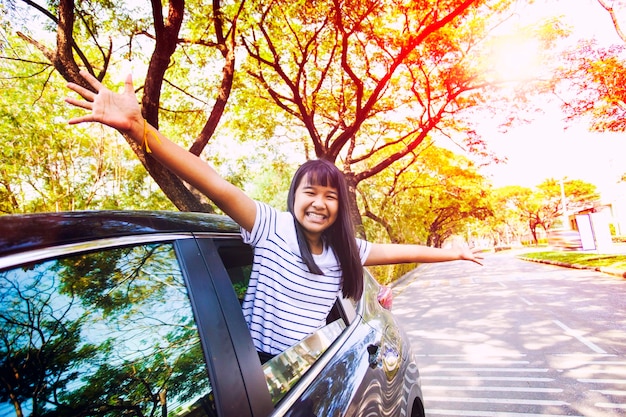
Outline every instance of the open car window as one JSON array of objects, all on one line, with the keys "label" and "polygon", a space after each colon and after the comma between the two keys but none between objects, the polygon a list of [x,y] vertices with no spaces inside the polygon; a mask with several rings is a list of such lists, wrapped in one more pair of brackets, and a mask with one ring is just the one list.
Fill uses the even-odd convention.
[{"label": "open car window", "polygon": [[[356,317],[354,304],[348,300],[338,299],[328,316],[325,325],[295,345],[263,364],[263,370],[270,395],[274,404],[278,403],[335,341]],[[252,268],[253,255],[252,250],[248,245],[223,245],[217,250],[228,273],[240,303],[242,302],[247,289]]]},{"label": "open car window", "polygon": [[0,272],[0,304],[8,307],[0,317],[0,331],[3,342],[0,346],[0,354],[5,362],[21,372],[5,373],[4,378],[14,378],[6,386],[15,390],[11,394],[15,401],[0,406],[3,415],[36,415],[50,414],[115,416],[124,415],[173,415],[216,416],[211,386],[186,287],[174,247],[170,242],[108,249],[48,260]]}]

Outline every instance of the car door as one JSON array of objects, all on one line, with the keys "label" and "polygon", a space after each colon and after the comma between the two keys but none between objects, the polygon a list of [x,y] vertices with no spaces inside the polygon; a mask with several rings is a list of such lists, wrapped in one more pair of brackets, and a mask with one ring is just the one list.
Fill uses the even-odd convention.
[{"label": "car door", "polygon": [[219,417],[253,415],[230,333],[230,328],[208,265],[215,261],[206,260],[196,240],[189,234],[129,236],[85,242],[38,250],[16,256],[14,264],[3,258],[5,267],[0,272],[0,301],[3,313],[0,317],[0,351],[3,379],[0,391],[9,401],[0,405],[2,415],[52,414],[114,416],[123,415],[169,415]]},{"label": "car door", "polygon": [[362,301],[361,316],[362,326],[371,328],[373,332],[367,346],[368,358],[368,369],[349,408],[347,415],[376,415],[385,416],[412,415],[410,411],[415,398],[420,395],[418,382],[419,375],[408,340],[396,322],[391,312],[380,305],[377,298],[379,287],[375,279],[365,270],[366,288],[366,293]]}]

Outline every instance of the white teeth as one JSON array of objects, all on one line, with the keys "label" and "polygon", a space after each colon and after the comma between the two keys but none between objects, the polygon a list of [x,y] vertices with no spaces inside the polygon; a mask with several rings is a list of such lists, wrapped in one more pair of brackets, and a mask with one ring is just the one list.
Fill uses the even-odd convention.
[{"label": "white teeth", "polygon": [[320,214],[314,213],[308,213],[306,214],[310,217],[313,217],[321,220],[325,218],[326,217]]}]

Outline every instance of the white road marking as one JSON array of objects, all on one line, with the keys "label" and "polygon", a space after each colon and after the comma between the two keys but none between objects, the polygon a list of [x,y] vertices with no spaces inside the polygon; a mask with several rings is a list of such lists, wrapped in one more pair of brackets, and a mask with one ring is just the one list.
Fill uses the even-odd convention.
[{"label": "white road marking", "polygon": [[496,377],[476,376],[478,377],[470,376],[465,377],[455,376],[422,376],[421,379],[424,380],[436,380],[459,381],[498,381],[521,382],[551,382],[555,380],[551,378],[536,378],[514,377]]},{"label": "white road marking", "polygon": [[[535,372],[544,373],[550,370],[547,368],[485,368],[480,368],[458,367],[451,367],[449,368],[445,368],[433,369],[439,372],[457,371],[480,372],[521,372],[526,373]],[[425,367],[421,369],[428,369],[428,367]]]},{"label": "white road marking", "polygon": [[526,365],[530,363],[530,361],[517,361],[501,360],[493,359],[495,360],[485,359],[473,361],[438,361],[437,364],[469,364],[473,365],[480,364],[487,364],[498,365],[502,364],[511,365]]},{"label": "white road marking", "polygon": [[[498,411],[494,412],[484,411],[455,410],[443,409],[427,409],[427,416],[439,415],[443,415],[465,417],[563,417],[562,413],[558,415],[550,414],[517,413],[511,412],[504,412]],[[571,417],[584,417],[582,416],[568,416]]]},{"label": "white road marking", "polygon": [[520,399],[516,398],[486,398],[464,397],[430,397],[430,396],[425,399],[428,403],[433,401],[442,402],[452,402],[475,403],[502,404],[534,405],[541,406],[567,406],[570,404],[564,401],[552,400]]},{"label": "white road marking", "polygon": [[422,390],[426,392],[431,391],[473,391],[496,392],[513,392],[536,393],[543,393],[547,394],[554,393],[562,393],[564,389],[556,388],[547,388],[525,387],[513,387],[491,386],[454,386],[432,385],[422,385]]},{"label": "white road marking", "polygon": [[622,409],[626,409],[626,404],[622,404],[604,403],[596,403],[595,406],[602,408],[607,408]]},{"label": "white road marking", "polygon": [[[495,356],[481,356],[480,359],[488,362],[492,358],[503,358],[510,358],[525,357],[528,355],[524,353],[510,353],[508,354],[503,354]],[[414,356],[420,357],[439,358],[437,357],[448,358],[452,358],[457,357],[466,358],[469,356],[466,354],[417,354]],[[467,361],[470,362],[472,361]]]},{"label": "white road marking", "polygon": [[556,325],[560,327],[569,335],[575,338],[579,341],[584,344],[596,353],[605,354],[608,353],[602,349],[579,334],[581,332],[575,331],[567,326],[561,322],[557,320],[552,320]]},{"label": "white road marking", "polygon": [[597,392],[604,395],[621,396],[626,396],[626,391],[618,390],[591,390],[591,392]]},{"label": "white road marking", "polygon": [[523,297],[519,297],[523,302],[529,306],[531,306],[535,304]]},{"label": "white road marking", "polygon": [[622,379],[577,379],[578,382],[587,383],[612,384],[626,384],[626,380]]}]

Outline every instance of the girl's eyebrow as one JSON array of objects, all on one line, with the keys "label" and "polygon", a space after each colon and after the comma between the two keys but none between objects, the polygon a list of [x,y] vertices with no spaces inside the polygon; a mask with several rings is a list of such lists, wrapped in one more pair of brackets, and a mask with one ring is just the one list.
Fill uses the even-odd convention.
[{"label": "girl's eyebrow", "polygon": [[[302,188],[306,190],[310,190],[314,189],[320,185],[318,185],[309,183],[302,186]],[[338,191],[333,187],[328,187],[332,189],[327,192],[333,194],[338,195]]]}]

